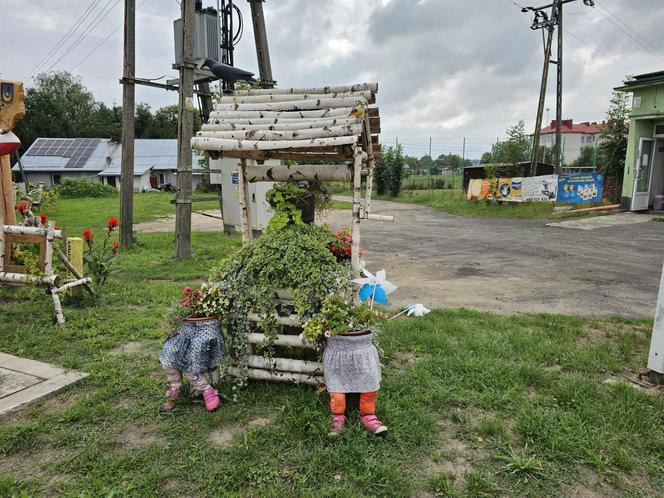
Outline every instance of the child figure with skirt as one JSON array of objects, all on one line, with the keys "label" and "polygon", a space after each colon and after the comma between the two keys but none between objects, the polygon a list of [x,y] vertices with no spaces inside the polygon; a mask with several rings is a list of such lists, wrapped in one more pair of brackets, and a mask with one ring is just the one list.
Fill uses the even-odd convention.
[{"label": "child figure with skirt", "polygon": [[352,333],[341,335],[328,336],[323,358],[325,383],[330,397],[329,403],[332,414],[332,424],[328,435],[337,436],[342,430],[346,421],[346,393],[359,393],[359,408],[362,425],[375,435],[385,435],[388,429],[376,416],[375,404],[381,380],[381,368],[378,352],[373,343],[373,332],[368,330],[357,333]]}]

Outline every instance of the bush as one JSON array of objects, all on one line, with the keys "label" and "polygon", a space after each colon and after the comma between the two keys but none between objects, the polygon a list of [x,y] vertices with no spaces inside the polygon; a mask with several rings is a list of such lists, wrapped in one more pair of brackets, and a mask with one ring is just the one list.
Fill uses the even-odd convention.
[{"label": "bush", "polygon": [[72,198],[85,198],[90,197],[94,198],[105,197],[112,197],[118,195],[118,190],[114,187],[93,180],[85,179],[76,180],[70,179],[65,179],[53,189],[58,193],[61,198],[71,199]]}]

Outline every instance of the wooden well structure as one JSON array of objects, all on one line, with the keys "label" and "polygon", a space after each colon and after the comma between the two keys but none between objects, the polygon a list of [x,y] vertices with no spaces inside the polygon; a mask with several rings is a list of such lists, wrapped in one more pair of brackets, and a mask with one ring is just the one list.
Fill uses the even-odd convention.
[{"label": "wooden well structure", "polygon": [[[376,100],[378,84],[365,84],[336,87],[240,90],[224,94],[210,115],[209,120],[192,140],[192,148],[206,152],[211,158],[237,158],[238,162],[242,238],[245,243],[252,239],[250,205],[248,184],[253,182],[326,181],[353,181],[352,231],[352,269],[358,275],[360,271],[360,223],[362,219],[386,219],[371,213],[372,178],[376,161],[380,160],[380,118]],[[249,378],[316,384],[322,384],[322,363],[289,358],[267,358],[253,354],[251,345],[262,344],[266,339],[263,333],[250,333],[247,338],[250,345]],[[292,331],[303,325],[298,315],[276,316],[282,331],[272,343],[277,346],[313,348]],[[295,165],[269,166],[262,164],[269,159],[296,161]],[[275,296],[275,304],[288,304],[288,296]],[[367,177],[364,196],[361,179]],[[250,320],[259,321],[261,317],[249,315]],[[229,373],[240,373],[231,367]]]}]

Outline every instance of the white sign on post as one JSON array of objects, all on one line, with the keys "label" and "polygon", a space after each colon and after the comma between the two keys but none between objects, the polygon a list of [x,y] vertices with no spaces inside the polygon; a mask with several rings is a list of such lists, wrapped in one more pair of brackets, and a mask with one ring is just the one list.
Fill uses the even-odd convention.
[{"label": "white sign on post", "polygon": [[664,375],[664,266],[663,268],[654,324],[647,367],[651,370]]}]

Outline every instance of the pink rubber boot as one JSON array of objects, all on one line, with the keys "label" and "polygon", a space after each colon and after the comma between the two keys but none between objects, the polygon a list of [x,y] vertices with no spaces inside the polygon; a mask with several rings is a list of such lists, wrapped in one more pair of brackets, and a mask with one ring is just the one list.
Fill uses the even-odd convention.
[{"label": "pink rubber boot", "polygon": [[374,434],[377,435],[385,435],[389,429],[384,425],[382,424],[378,418],[374,415],[366,415],[361,417],[361,421],[364,427]]},{"label": "pink rubber boot", "polygon": [[212,388],[209,388],[203,392],[203,396],[205,404],[207,411],[212,412],[216,410],[220,405],[221,401],[218,395],[218,391]]},{"label": "pink rubber boot", "polygon": [[343,428],[345,424],[346,418],[344,415],[333,415],[332,424],[330,429],[328,435],[333,437],[339,435]]}]

